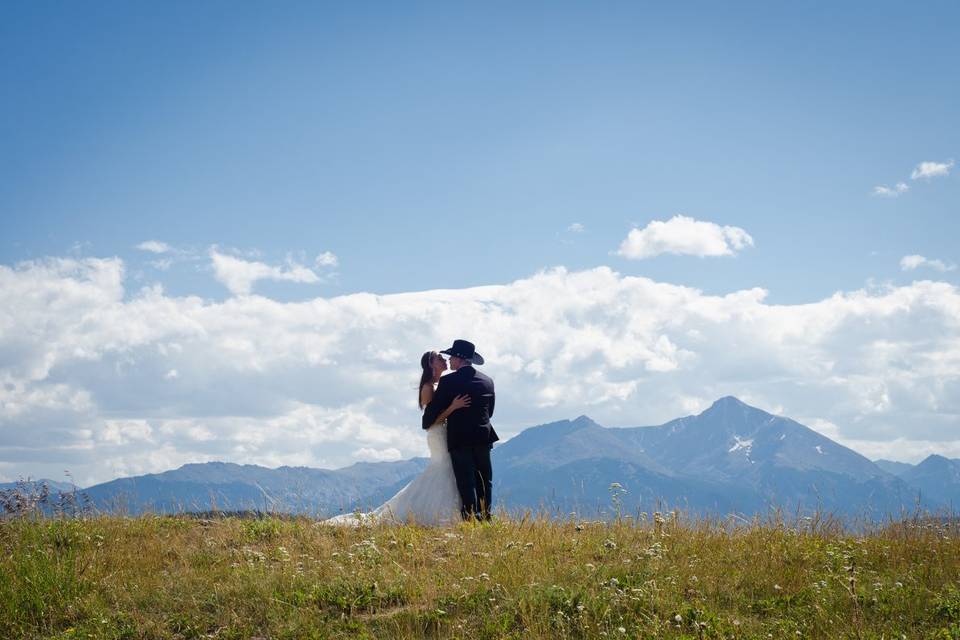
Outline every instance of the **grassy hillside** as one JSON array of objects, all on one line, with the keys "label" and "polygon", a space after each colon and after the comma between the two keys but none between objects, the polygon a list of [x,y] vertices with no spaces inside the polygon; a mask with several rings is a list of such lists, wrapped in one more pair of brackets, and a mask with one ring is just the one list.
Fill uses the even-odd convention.
[{"label": "grassy hillside", "polygon": [[167,517],[64,519],[17,518],[0,522],[0,638],[326,638],[330,637],[579,638],[583,637],[718,638],[960,638],[960,543],[955,526],[908,521],[865,535],[847,535],[811,520],[798,530],[778,523],[682,523],[669,515],[654,522],[588,523],[504,519],[492,524],[437,529],[417,527],[331,528],[308,520],[198,519]]}]

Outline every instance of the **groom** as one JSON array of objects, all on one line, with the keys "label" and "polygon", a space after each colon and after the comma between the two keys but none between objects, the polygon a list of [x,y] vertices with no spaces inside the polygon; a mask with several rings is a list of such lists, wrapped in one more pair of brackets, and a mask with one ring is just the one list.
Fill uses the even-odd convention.
[{"label": "groom", "polygon": [[427,430],[458,395],[467,394],[471,400],[471,404],[452,413],[447,419],[447,442],[457,486],[461,499],[461,514],[464,520],[474,517],[489,521],[492,498],[492,470],[490,454],[493,443],[499,439],[490,421],[494,412],[495,398],[493,379],[475,370],[474,365],[482,365],[484,361],[471,342],[459,339],[454,341],[453,346],[439,353],[450,355],[449,365],[453,373],[441,377],[434,395],[423,414],[423,428]]}]

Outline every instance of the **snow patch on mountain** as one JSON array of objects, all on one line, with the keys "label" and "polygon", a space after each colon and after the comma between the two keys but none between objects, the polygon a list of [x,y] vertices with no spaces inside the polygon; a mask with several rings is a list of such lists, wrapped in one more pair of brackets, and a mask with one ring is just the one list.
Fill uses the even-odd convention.
[{"label": "snow patch on mountain", "polygon": [[753,439],[743,439],[738,435],[734,435],[735,443],[728,451],[728,453],[733,453],[739,450],[743,450],[747,459],[752,463],[750,456],[753,444]]}]

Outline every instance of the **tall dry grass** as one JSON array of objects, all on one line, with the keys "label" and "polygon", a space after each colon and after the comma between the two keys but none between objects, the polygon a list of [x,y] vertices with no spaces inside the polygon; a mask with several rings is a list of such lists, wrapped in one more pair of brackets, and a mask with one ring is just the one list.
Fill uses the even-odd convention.
[{"label": "tall dry grass", "polygon": [[791,527],[781,519],[697,521],[659,514],[649,521],[590,522],[523,517],[445,528],[427,528],[414,525],[336,528],[304,519],[154,517],[45,518],[34,515],[0,521],[0,638],[329,638],[333,637],[580,638],[960,638],[960,545],[954,523],[916,518],[853,534],[829,519],[807,519]]}]

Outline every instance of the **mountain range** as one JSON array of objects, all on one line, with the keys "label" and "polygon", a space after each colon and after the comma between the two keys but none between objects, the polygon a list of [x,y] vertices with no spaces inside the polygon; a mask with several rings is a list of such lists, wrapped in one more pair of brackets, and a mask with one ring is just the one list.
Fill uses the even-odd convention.
[{"label": "mountain range", "polygon": [[34,492],[39,491],[42,485],[45,485],[51,493],[66,493],[81,488],[76,485],[66,482],[59,482],[47,479],[27,479],[17,482],[6,482],[0,483],[0,491],[11,490],[24,490]]},{"label": "mountain range", "polygon": [[[496,502],[511,511],[530,509],[561,515],[609,516],[615,503],[624,514],[679,508],[698,515],[755,514],[777,507],[792,515],[818,510],[842,516],[877,519],[915,509],[944,510],[960,502],[960,461],[933,455],[917,465],[881,460],[874,462],[793,420],[754,408],[733,397],[724,397],[698,415],[679,418],[658,426],[607,429],[585,416],[529,428],[492,450]],[[427,465],[424,458],[396,462],[360,463],[338,470],[287,467],[273,468],[218,462],[185,465],[176,470],[110,481],[83,489],[99,509],[123,513],[236,510],[275,511],[323,516],[375,506],[397,491]]]},{"label": "mountain range", "polygon": [[84,489],[96,507],[109,512],[136,514],[145,512],[250,511],[299,513],[315,515],[328,515],[352,510],[363,505],[379,504],[402,487],[426,467],[427,458],[415,458],[407,461],[376,463],[361,462],[342,469],[330,470],[301,467],[282,467],[274,469],[259,466],[217,462],[187,464],[177,469],[157,474],[118,479]]},{"label": "mountain range", "polygon": [[938,509],[946,505],[952,495],[960,496],[960,482],[955,481],[935,496],[925,487],[937,481],[925,479],[926,485],[915,484],[914,476],[894,474],[854,451],[793,420],[756,409],[732,397],[723,397],[699,415],[676,419],[659,426],[611,429],[602,427],[586,417],[529,428],[505,444],[494,458],[502,487],[499,495],[508,504],[529,505],[536,501],[549,508],[582,512],[591,507],[598,510],[610,506],[610,482],[619,482],[628,492],[619,497],[622,509],[629,511],[677,507],[700,514],[759,513],[778,507],[792,513],[819,510],[846,516],[876,517],[916,507],[918,494],[925,508]]}]

